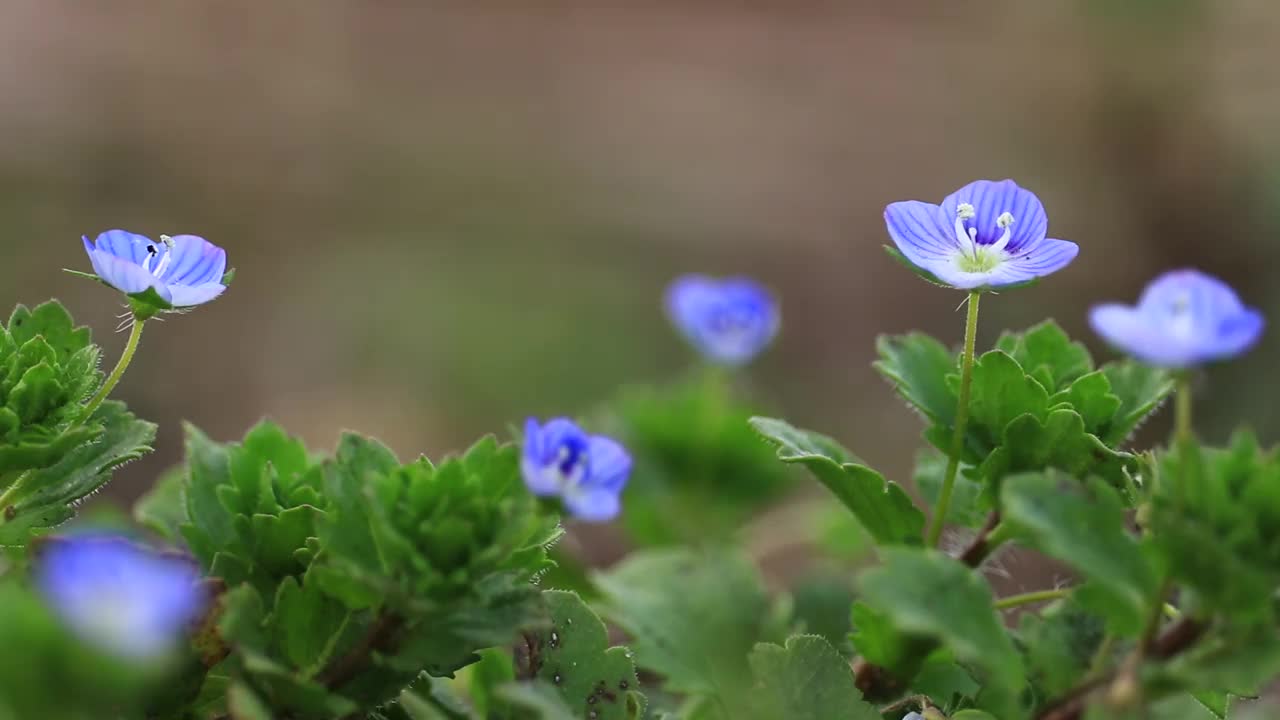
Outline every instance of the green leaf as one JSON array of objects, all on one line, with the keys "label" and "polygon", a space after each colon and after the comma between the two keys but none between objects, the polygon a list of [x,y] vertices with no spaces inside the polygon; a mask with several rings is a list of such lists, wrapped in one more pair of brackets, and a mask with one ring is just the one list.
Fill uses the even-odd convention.
[{"label": "green leaf", "polygon": [[903,336],[882,336],[877,339],[877,350],[881,359],[873,365],[895,388],[906,401],[932,422],[948,426],[953,423],[957,405],[957,396],[950,389],[946,381],[947,376],[958,372],[957,355],[934,339],[922,333],[913,333]]},{"label": "green leaf", "polygon": [[1166,371],[1131,361],[1105,365],[1102,369],[1108,380],[1113,394],[1120,399],[1121,403],[1108,427],[1100,436],[1105,443],[1114,446],[1124,442],[1174,391],[1175,382]]},{"label": "green leaf", "polygon": [[135,503],[133,511],[134,519],[140,524],[170,542],[175,542],[181,538],[180,527],[190,522],[186,507],[185,492],[186,478],[184,468],[178,467],[165,472],[152,488]]},{"label": "green leaf", "polygon": [[242,683],[237,683],[230,686],[227,693],[228,709],[232,720],[273,720],[274,716],[270,708],[246,685]]},{"label": "green leaf", "polygon": [[315,583],[299,583],[295,578],[287,577],[280,584],[269,621],[269,629],[279,647],[281,658],[306,675],[312,675],[329,661],[334,648],[347,626],[350,616],[344,607],[319,591]]},{"label": "green leaf", "polygon": [[749,671],[745,660],[757,641],[775,639],[768,600],[761,578],[748,559],[738,554],[722,551],[664,550],[634,554],[608,572],[595,576],[605,603],[603,614],[631,633],[637,665],[667,677],[667,690],[695,697],[720,699],[716,706],[731,710],[744,707],[749,688],[744,687]]},{"label": "green leaf", "polygon": [[974,365],[970,403],[971,432],[979,432],[988,448],[1002,443],[1005,428],[1016,419],[1029,414],[1033,419],[1044,420],[1049,406],[1048,393],[1040,383],[1028,376],[1013,358],[1004,352],[993,350],[980,356]]},{"label": "green leaf", "polygon": [[881,544],[922,545],[924,516],[901,487],[887,480],[870,468],[849,460],[849,454],[830,438],[795,428],[784,421],[770,418],[753,418],[750,425],[765,438],[778,447],[778,456],[783,462],[803,464],[854,514],[867,531]]},{"label": "green leaf", "polygon": [[1160,457],[1150,519],[1153,541],[1167,563],[1174,578],[1194,589],[1200,602],[1210,609],[1229,613],[1236,622],[1254,622],[1274,615],[1271,597],[1280,580],[1280,464],[1274,451],[1262,451],[1251,433],[1237,433],[1228,449],[1203,448],[1193,443],[1183,443]]},{"label": "green leaf", "polygon": [[5,509],[3,521],[0,525],[0,544],[23,544],[31,531],[52,526],[73,516],[75,504],[98,490],[109,480],[114,469],[149,452],[157,426],[137,419],[119,402],[106,402],[96,412],[91,421],[106,428],[97,442],[77,448],[52,466],[32,471],[21,486],[11,489],[11,504]]},{"label": "green leaf", "polygon": [[1017,634],[1018,644],[1023,650],[1029,678],[1036,695],[1038,707],[1062,696],[1084,679],[1090,669],[1105,632],[1103,620],[1072,600],[1068,599],[1054,604],[1038,613],[1025,613],[1021,616]]},{"label": "green leaf", "polygon": [[758,644],[750,655],[749,661],[759,689],[757,697],[766,718],[787,718],[791,720],[880,720],[880,712],[862,699],[862,693],[856,688],[850,666],[823,638],[815,636],[796,636],[787,640],[785,647],[766,643]]},{"label": "green leaf", "polygon": [[1121,407],[1122,401],[1110,392],[1110,384],[1105,374],[1099,370],[1079,377],[1066,389],[1054,395],[1050,400],[1050,405],[1067,404],[1079,414],[1088,430],[1096,433],[1107,426]]},{"label": "green leaf", "polygon": [[[978,574],[955,560],[937,551],[901,548],[884,548],[881,553],[885,565],[864,571],[859,580],[864,602],[890,619],[897,630],[906,634],[934,638],[950,649],[961,662],[969,663],[986,671],[988,686],[1011,693],[1021,689],[1024,679],[1021,661],[992,606],[991,590]],[[1017,709],[1012,702],[1004,702],[1002,715],[1014,716]]]},{"label": "green leaf", "polygon": [[1010,355],[1026,373],[1037,380],[1051,394],[1067,387],[1079,378],[1093,370],[1093,360],[1083,344],[1072,341],[1054,320],[1047,320],[1021,333],[1006,333],[996,342],[996,347]]},{"label": "green leaf", "polygon": [[635,691],[639,684],[630,651],[621,647],[609,647],[605,625],[573,592],[547,591],[542,594],[551,619],[550,627],[531,635],[535,639],[531,649],[529,661],[535,670],[534,676],[555,688],[567,708],[577,709],[577,717],[586,717],[591,711],[598,720],[633,720],[643,715],[644,699]]},{"label": "green leaf", "polygon": [[1124,507],[1114,491],[1101,483],[1091,483],[1087,489],[1073,479],[1052,472],[1045,474],[1022,475],[1006,478],[1002,491],[1002,522],[1015,535],[1037,550],[1065,562],[1117,601],[1107,605],[1124,611],[1121,615],[1108,617],[1113,631],[1131,635],[1140,633],[1158,591],[1157,573],[1133,536],[1126,531]]},{"label": "green leaf", "polygon": [[583,716],[574,713],[565,702],[562,695],[551,684],[545,682],[510,684],[499,689],[500,696],[512,704],[533,712],[533,717],[539,720],[580,720]]},{"label": "green leaf", "polygon": [[851,642],[862,659],[889,672],[893,677],[909,681],[916,677],[934,644],[931,640],[905,635],[896,628],[890,614],[878,610],[862,602],[854,602],[851,609]]}]

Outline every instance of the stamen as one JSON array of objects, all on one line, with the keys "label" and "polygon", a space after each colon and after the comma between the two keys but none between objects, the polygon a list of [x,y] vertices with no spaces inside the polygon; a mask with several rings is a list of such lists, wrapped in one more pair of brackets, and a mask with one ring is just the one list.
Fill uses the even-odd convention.
[{"label": "stamen", "polygon": [[146,250],[148,254],[144,261],[142,266],[146,271],[151,272],[151,263],[152,261],[158,253],[154,245],[148,243]]},{"label": "stamen", "polygon": [[962,220],[976,217],[976,209],[972,204],[966,203],[959,203],[957,207],[957,217]]},{"label": "stamen", "polygon": [[158,264],[153,273],[157,277],[161,277],[168,267],[169,267],[172,256],[171,250],[166,249],[161,260]]},{"label": "stamen", "polygon": [[[961,210],[957,215],[954,226],[956,239],[962,252],[970,257],[976,258],[976,229],[965,229],[964,222],[965,217],[963,213],[964,204]],[[968,206],[971,211],[973,206]]]},{"label": "stamen", "polygon": [[1004,229],[1002,236],[996,242],[992,244],[992,248],[996,250],[1003,250],[1009,243],[1011,239],[1011,227],[1015,221],[1015,219],[1012,214],[1006,211],[998,216],[997,221],[997,226]]}]

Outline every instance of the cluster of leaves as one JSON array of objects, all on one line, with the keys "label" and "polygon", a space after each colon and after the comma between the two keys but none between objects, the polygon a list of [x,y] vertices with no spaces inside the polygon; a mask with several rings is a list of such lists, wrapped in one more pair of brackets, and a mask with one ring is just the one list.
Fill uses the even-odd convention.
[{"label": "cluster of leaves", "polygon": [[[1170,394],[1174,384],[1164,372],[1129,361],[1096,368],[1086,348],[1072,341],[1056,324],[1049,320],[1022,333],[1005,333],[991,350],[978,357],[974,363],[969,416],[961,457],[967,478],[988,491],[984,496],[990,504],[1004,476],[1054,467],[1077,477],[1101,476],[1116,487],[1127,489],[1139,466],[1135,457],[1121,448],[1130,435]],[[880,339],[878,369],[897,389],[901,396],[930,423],[923,436],[941,453],[950,453],[957,410],[960,368],[957,355],[929,336],[917,333]],[[941,482],[941,463],[927,463],[917,477],[923,486],[936,487]]]},{"label": "cluster of leaves", "polygon": [[790,473],[776,464],[746,423],[754,412],[738,398],[727,375],[712,369],[665,388],[628,388],[612,403],[598,424],[621,440],[635,457],[635,466],[626,492],[622,522],[632,540],[642,546],[718,541],[731,537],[751,516],[777,499],[789,486]]},{"label": "cluster of leaves", "polygon": [[24,545],[32,536],[71,519],[76,503],[97,491],[109,478],[113,469],[148,452],[156,431],[154,425],[136,419],[121,403],[106,402],[85,418],[85,401],[103,380],[98,368],[100,350],[92,341],[89,328],[75,326],[70,314],[54,300],[30,309],[20,305],[13,311],[7,327],[0,329],[0,540],[0,545]]},{"label": "cluster of leaves", "polygon": [[218,445],[194,428],[187,428],[187,471],[170,477],[139,505],[139,518],[188,547],[209,575],[227,586],[213,619],[217,626],[203,652],[202,690],[190,701],[198,707],[231,711],[235,717],[343,717],[393,701],[421,676],[447,677],[480,660],[479,650],[509,644],[521,631],[544,623],[548,610],[534,581],[549,565],[548,548],[560,535],[558,520],[540,513],[535,499],[522,488],[516,449],[486,437],[461,455],[434,465],[424,457],[405,465],[378,442],[352,434],[344,436],[332,458],[317,457],[276,425],[263,422],[238,443]]}]

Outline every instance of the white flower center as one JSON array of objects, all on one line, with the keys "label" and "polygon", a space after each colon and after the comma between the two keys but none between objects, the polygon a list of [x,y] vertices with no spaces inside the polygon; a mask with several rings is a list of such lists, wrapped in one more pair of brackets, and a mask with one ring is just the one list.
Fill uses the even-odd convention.
[{"label": "white flower center", "polygon": [[997,227],[1003,230],[1002,235],[991,244],[978,243],[978,227],[967,227],[965,221],[977,218],[976,208],[970,203],[958,203],[954,224],[956,240],[962,252],[957,259],[957,263],[963,272],[982,273],[993,271],[1007,256],[1005,249],[1011,241],[1011,227],[1017,221],[1009,211],[1002,212],[996,219]]}]

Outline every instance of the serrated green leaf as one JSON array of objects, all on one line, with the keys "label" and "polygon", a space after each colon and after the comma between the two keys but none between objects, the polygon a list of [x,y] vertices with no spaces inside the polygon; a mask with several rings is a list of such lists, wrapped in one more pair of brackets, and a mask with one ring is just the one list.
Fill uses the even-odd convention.
[{"label": "serrated green leaf", "polygon": [[1050,406],[1065,403],[1077,412],[1083,419],[1085,428],[1094,434],[1106,428],[1121,407],[1121,400],[1110,392],[1110,384],[1105,374],[1099,370],[1079,377],[1067,388],[1051,397]]},{"label": "serrated green leaf", "polygon": [[1131,361],[1105,365],[1102,369],[1108,380],[1112,393],[1120,399],[1121,403],[1108,427],[1100,436],[1104,442],[1114,446],[1124,442],[1143,421],[1158,409],[1161,405],[1174,391],[1175,383],[1166,371]]},{"label": "serrated green leaf", "polygon": [[1069,599],[1055,604],[1038,613],[1025,613],[1021,616],[1017,634],[1018,644],[1023,650],[1029,679],[1037,698],[1038,706],[1060,697],[1066,693],[1084,678],[1090,669],[1105,632],[1103,620]]},{"label": "serrated green leaf", "polygon": [[152,488],[135,503],[132,513],[135,521],[170,542],[176,542],[181,538],[180,527],[191,522],[186,509],[185,488],[186,480],[184,467],[177,467],[165,472]]},{"label": "serrated green leaf", "polygon": [[1015,420],[1028,415],[1033,419],[1042,420],[1047,416],[1049,405],[1049,394],[1039,382],[1029,377],[1012,357],[1002,351],[994,350],[984,354],[976,360],[973,371],[970,407],[971,432],[979,432],[988,448],[1001,444],[1006,427]]},{"label": "serrated green leaf", "polygon": [[1014,716],[1017,709],[1012,701],[1012,693],[1021,689],[1024,679],[1021,661],[992,606],[991,590],[975,571],[938,551],[901,548],[884,548],[881,553],[884,565],[864,571],[858,580],[864,602],[890,619],[897,630],[906,634],[935,638],[954,653],[957,659],[982,669],[987,674],[987,686],[1010,694],[1010,700],[1003,702],[1002,715]]},{"label": "serrated green leaf", "polygon": [[924,516],[901,487],[889,481],[868,467],[848,461],[849,455],[834,440],[816,433],[800,430],[781,420],[756,417],[751,420],[752,427],[766,439],[777,446],[779,459],[784,462],[803,464],[855,515],[869,534],[882,544],[922,545]]},{"label": "serrated green leaf", "polygon": [[785,647],[764,643],[756,645],[749,659],[758,689],[756,696],[764,718],[787,718],[791,720],[880,720],[880,712],[862,699],[862,693],[856,688],[850,666],[823,638],[816,636],[796,636],[787,640]]},{"label": "serrated green leaf", "polygon": [[639,683],[630,651],[621,647],[609,648],[606,627],[575,593],[548,591],[542,595],[552,622],[550,626],[533,634],[534,642],[531,648],[530,662],[534,669],[534,677],[548,683],[557,690],[566,707],[575,710],[579,718],[593,711],[599,720],[633,720],[641,716],[644,706],[643,699],[635,693]]},{"label": "serrated green leaf", "polygon": [[859,601],[853,603],[851,610],[851,631],[850,640],[858,654],[862,659],[889,672],[895,678],[909,680],[914,679],[922,667],[930,649],[935,644],[931,640],[905,635],[896,628],[890,615]]},{"label": "serrated green leaf", "polygon": [[1036,379],[1051,394],[1066,388],[1076,380],[1093,370],[1093,360],[1083,344],[1072,341],[1055,321],[1047,320],[1021,333],[1005,333],[996,343],[996,348],[1009,354],[1027,374]]},{"label": "serrated green leaf", "polygon": [[339,635],[343,633],[349,618],[349,612],[336,601],[320,592],[314,583],[299,583],[294,577],[286,577],[280,584],[269,621],[270,630],[278,644],[281,657],[305,675],[312,675],[326,663]]},{"label": "serrated green leaf", "polygon": [[1157,573],[1134,537],[1126,531],[1124,507],[1113,490],[1100,483],[1093,483],[1086,489],[1076,480],[1051,473],[1011,476],[1004,481],[1001,495],[1002,521],[1009,531],[1035,549],[1065,562],[1118,601],[1108,606],[1124,608],[1123,615],[1108,617],[1112,631],[1132,635],[1140,633],[1158,591]]},{"label": "serrated green leaf", "polygon": [[931,421],[948,427],[953,423],[957,405],[956,395],[948,387],[945,377],[958,371],[957,355],[934,339],[922,333],[912,333],[904,336],[882,336],[877,339],[877,350],[881,359],[873,365],[895,388],[904,399]]},{"label": "serrated green leaf", "polygon": [[632,634],[636,664],[667,677],[667,690],[696,697],[718,698],[717,713],[743,707],[749,688],[744,687],[749,673],[745,660],[756,642],[775,639],[769,612],[769,600],[757,571],[743,555],[720,551],[667,550],[637,553],[595,579],[604,599],[604,614]]},{"label": "serrated green leaf", "polygon": [[98,408],[91,421],[105,428],[101,437],[94,443],[77,448],[52,466],[32,471],[20,487],[10,490],[11,503],[5,510],[0,529],[0,544],[22,544],[32,530],[47,527],[50,520],[62,521],[72,516],[75,503],[92,494],[108,481],[114,468],[148,453],[155,435],[156,425],[136,419],[120,402],[107,402]]},{"label": "serrated green leaf", "polygon": [[1280,580],[1280,464],[1274,451],[1262,452],[1251,433],[1237,433],[1227,449],[1203,448],[1193,443],[1184,443],[1161,456],[1150,518],[1153,541],[1168,565],[1172,576],[1195,590],[1200,601],[1209,608],[1230,613],[1236,622],[1254,622],[1274,614],[1271,596]]}]

